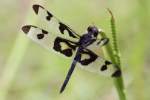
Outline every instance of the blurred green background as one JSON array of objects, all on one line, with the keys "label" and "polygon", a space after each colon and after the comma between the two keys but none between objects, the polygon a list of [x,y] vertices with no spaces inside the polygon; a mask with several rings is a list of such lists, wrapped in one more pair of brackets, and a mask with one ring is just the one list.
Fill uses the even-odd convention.
[{"label": "blurred green background", "polygon": [[[115,89],[112,78],[110,78],[99,75],[97,73],[93,73],[82,70],[80,68],[76,68],[70,81],[64,93],[60,95],[59,92],[60,86],[61,86],[69,67],[70,67],[71,61],[63,58],[52,53],[33,42],[24,35],[20,28],[25,24],[30,24],[37,25],[39,18],[37,18],[31,8],[33,4],[39,4],[50,10],[52,13],[64,22],[68,24],[75,30],[81,34],[84,32],[88,25],[94,24],[99,27],[103,29],[111,39],[110,16],[106,9],[107,8],[111,9],[115,16],[116,21],[117,35],[122,65],[123,75],[125,86],[125,93],[127,97],[127,100],[150,100],[150,85],[149,87],[150,81],[150,67],[149,69],[150,61],[150,47],[149,43],[150,33],[150,0],[46,0],[5,0],[1,0],[0,5],[0,100],[118,100],[118,95]],[[40,26],[45,25],[41,23]]]}]

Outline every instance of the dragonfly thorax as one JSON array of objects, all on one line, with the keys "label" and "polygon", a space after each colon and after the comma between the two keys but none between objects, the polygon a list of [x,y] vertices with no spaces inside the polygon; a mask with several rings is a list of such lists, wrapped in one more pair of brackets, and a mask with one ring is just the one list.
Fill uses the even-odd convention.
[{"label": "dragonfly thorax", "polygon": [[89,26],[87,29],[87,33],[81,36],[80,41],[79,39],[79,44],[85,47],[93,43],[97,38],[97,36],[99,32],[97,28],[98,27],[93,26]]}]

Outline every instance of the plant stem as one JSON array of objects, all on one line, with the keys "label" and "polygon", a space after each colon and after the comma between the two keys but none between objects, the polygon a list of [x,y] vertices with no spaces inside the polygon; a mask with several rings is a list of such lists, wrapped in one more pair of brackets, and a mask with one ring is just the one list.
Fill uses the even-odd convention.
[{"label": "plant stem", "polygon": [[[105,49],[113,64],[116,65],[117,65],[118,68],[121,69],[121,63],[119,55],[119,51],[117,43],[116,33],[115,26],[115,22],[112,12],[108,9],[109,12],[111,16],[111,23],[112,35],[113,43],[112,41],[113,46],[111,48],[111,44],[109,42],[105,47]],[[114,83],[117,90],[118,96],[119,96],[119,100],[126,100],[126,97],[124,91],[124,86],[122,74],[120,77],[116,78],[114,78]],[[105,33],[104,32],[100,35],[102,35],[102,38],[107,37]],[[116,67],[115,65],[114,67]]]},{"label": "plant stem", "polygon": [[22,32],[18,32],[18,34],[16,38],[15,43],[13,45],[12,51],[10,52],[10,56],[8,58],[4,67],[4,69],[1,74],[0,81],[1,79],[0,87],[1,91],[0,89],[0,100],[6,100],[7,98],[8,93],[13,82],[15,77],[16,77],[18,69],[19,69],[20,66],[21,68],[21,62],[24,57],[26,50],[28,46],[29,42],[23,34]]},{"label": "plant stem", "polygon": [[14,44],[13,50],[12,51],[9,57],[8,61],[6,61],[6,66],[5,64],[4,70],[1,76],[1,80],[0,87],[1,88],[0,95],[0,100],[6,100],[7,94],[13,81],[14,77],[15,77],[19,67],[20,67],[21,62],[25,53],[26,49],[28,45],[28,41],[24,38],[22,37],[23,35],[19,33],[19,34]]}]

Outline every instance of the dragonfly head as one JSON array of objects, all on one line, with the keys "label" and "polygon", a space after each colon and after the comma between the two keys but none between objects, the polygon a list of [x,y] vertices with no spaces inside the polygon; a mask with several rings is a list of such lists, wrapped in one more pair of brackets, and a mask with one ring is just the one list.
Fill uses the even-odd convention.
[{"label": "dragonfly head", "polygon": [[101,31],[95,26],[90,26],[87,28],[88,34],[92,35],[92,37],[96,38],[97,36]]}]

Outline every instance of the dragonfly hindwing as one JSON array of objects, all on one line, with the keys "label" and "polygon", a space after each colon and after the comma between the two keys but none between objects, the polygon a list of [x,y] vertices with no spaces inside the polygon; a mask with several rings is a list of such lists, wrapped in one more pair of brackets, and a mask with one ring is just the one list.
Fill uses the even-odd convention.
[{"label": "dragonfly hindwing", "polygon": [[120,68],[119,70],[117,67],[113,67],[116,66],[109,61],[99,56],[92,51],[88,49],[83,49],[83,51],[81,51],[80,55],[80,59],[78,65],[82,68],[89,71],[103,74],[104,75],[115,77],[119,77],[121,74]]}]

